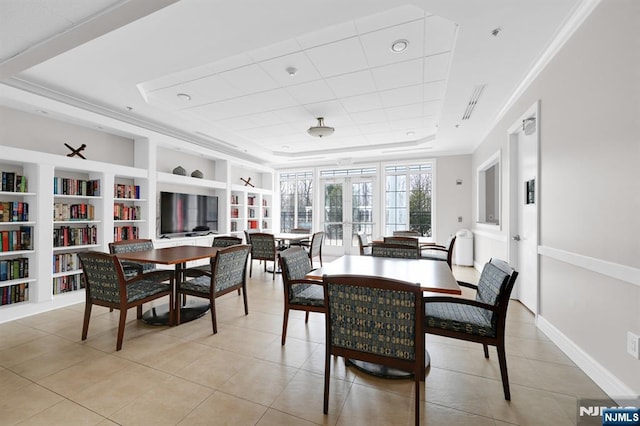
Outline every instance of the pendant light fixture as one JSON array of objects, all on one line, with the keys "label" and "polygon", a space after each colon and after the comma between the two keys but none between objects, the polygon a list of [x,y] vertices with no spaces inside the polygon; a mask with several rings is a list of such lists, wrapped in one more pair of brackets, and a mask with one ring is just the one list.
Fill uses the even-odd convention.
[{"label": "pendant light fixture", "polygon": [[322,138],[327,137],[333,134],[335,129],[333,127],[325,126],[323,117],[317,117],[318,122],[316,126],[312,126],[306,131],[312,136]]}]

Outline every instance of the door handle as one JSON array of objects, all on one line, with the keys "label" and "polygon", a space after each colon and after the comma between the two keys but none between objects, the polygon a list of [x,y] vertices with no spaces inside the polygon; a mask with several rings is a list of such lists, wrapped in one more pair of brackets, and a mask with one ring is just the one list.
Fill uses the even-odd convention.
[{"label": "door handle", "polygon": [[520,235],[518,234],[517,234],[511,238],[515,241],[520,241],[521,239]]}]

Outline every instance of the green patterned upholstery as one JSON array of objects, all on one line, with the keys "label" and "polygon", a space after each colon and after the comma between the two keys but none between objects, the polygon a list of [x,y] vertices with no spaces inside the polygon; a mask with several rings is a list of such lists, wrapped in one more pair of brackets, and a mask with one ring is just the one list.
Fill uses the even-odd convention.
[{"label": "green patterned upholstery", "polygon": [[85,279],[89,286],[86,290],[92,299],[114,303],[120,303],[120,288],[118,276],[113,257],[109,256],[97,256],[87,253],[79,253]]},{"label": "green patterned upholstery", "polygon": [[384,237],[384,244],[406,245],[412,247],[418,248],[419,244],[418,238],[409,236],[394,236],[392,237]]},{"label": "green patterned upholstery", "polygon": [[251,253],[252,259],[271,260],[275,259],[276,255],[276,249],[274,236],[271,234],[255,233],[250,235],[251,241]]},{"label": "green patterned upholstery", "polygon": [[413,259],[417,259],[419,256],[419,251],[418,247],[411,247],[406,245],[384,244],[373,244],[371,249],[372,256],[381,257],[398,258]]},{"label": "green patterned upholstery", "polygon": [[331,277],[327,277],[326,282],[328,297],[328,303],[331,343],[334,346],[407,360],[414,360],[416,356],[415,338],[416,334],[416,319],[415,314],[417,301],[415,292],[397,291],[348,285],[331,284]]},{"label": "green patterned upholstery", "polygon": [[225,236],[221,236],[219,237],[215,237],[212,244],[212,247],[228,247],[234,245],[242,244],[242,239],[238,237]]},{"label": "green patterned upholstery", "polygon": [[[149,239],[139,239],[133,240],[121,241],[109,244],[110,253],[115,254],[119,254],[128,253],[151,250],[154,249],[153,242]],[[140,273],[146,273],[158,270],[155,265],[151,263],[147,263],[128,261],[122,261],[123,270],[126,278],[130,278],[139,274]],[[166,271],[167,280],[170,279],[171,271]]]},{"label": "green patterned upholstery", "polygon": [[427,311],[426,316],[426,326],[452,330],[458,332],[463,332],[480,336],[496,337],[496,332],[488,318],[491,314],[491,311],[474,306],[444,303],[429,303],[426,307]]},{"label": "green patterned upholstery", "polygon": [[[248,315],[248,307],[246,287],[246,269],[248,258],[251,248],[249,245],[233,245],[228,247],[221,249],[211,261],[211,272],[203,272],[196,278],[179,283],[177,290],[178,295],[189,295],[208,299],[210,304],[212,326],[214,335],[217,333],[217,326],[215,302],[216,298],[232,291],[236,290],[243,295],[245,315]],[[176,314],[179,323],[179,315],[176,310]]]}]

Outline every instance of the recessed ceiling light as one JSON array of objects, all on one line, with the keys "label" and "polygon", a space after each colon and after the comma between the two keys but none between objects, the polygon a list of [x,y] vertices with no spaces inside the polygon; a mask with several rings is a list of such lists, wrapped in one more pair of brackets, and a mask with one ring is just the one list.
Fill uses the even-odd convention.
[{"label": "recessed ceiling light", "polygon": [[189,101],[191,100],[191,96],[189,94],[183,93],[178,93],[176,96],[181,100],[185,101]]},{"label": "recessed ceiling light", "polygon": [[399,53],[404,51],[408,48],[409,42],[408,40],[404,39],[400,39],[395,41],[394,41],[391,46],[391,51],[395,53]]},{"label": "recessed ceiling light", "polygon": [[287,67],[285,70],[288,74],[288,75],[293,77],[294,76],[297,74],[297,68],[290,66],[291,67]]},{"label": "recessed ceiling light", "polygon": [[415,134],[415,132],[413,131],[410,131],[406,132],[406,135],[409,136],[414,136]]},{"label": "recessed ceiling light", "polygon": [[291,148],[287,145],[285,145],[281,147],[283,150],[288,150]]}]

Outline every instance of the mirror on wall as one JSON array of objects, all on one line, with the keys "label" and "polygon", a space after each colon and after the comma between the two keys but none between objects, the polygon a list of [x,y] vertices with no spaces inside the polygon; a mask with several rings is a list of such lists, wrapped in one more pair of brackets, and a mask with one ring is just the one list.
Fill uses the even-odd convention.
[{"label": "mirror on wall", "polygon": [[500,174],[500,151],[498,151],[480,166],[477,170],[478,194],[477,199],[478,203],[477,208],[477,222],[481,224],[500,226],[501,221],[500,214],[501,195]]}]

